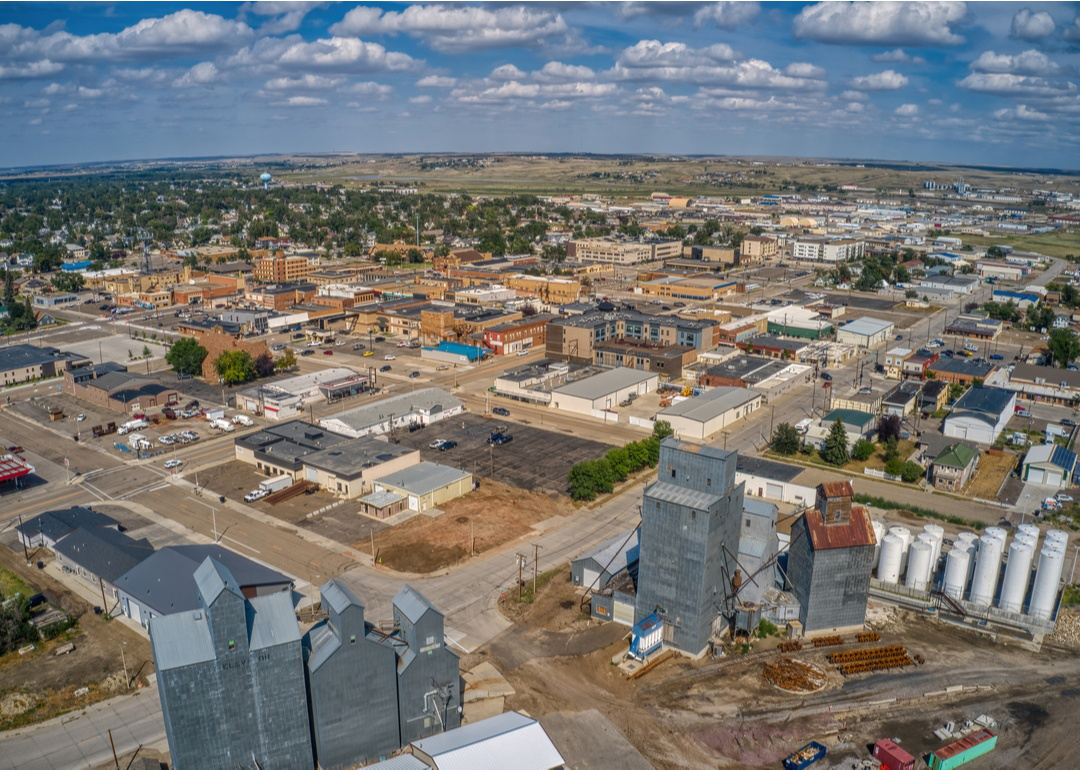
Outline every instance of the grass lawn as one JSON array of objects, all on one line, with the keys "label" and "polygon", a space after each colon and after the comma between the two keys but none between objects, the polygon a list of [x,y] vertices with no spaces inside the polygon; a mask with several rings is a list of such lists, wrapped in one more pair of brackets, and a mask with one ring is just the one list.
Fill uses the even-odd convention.
[{"label": "grass lawn", "polygon": [[[862,474],[864,469],[883,471],[885,466],[884,453],[884,447],[879,444],[875,444],[875,453],[865,461],[850,459],[844,466],[834,466],[825,461],[815,449],[809,454],[800,453],[790,457],[785,457],[769,451],[769,456],[779,460],[793,459],[830,469],[846,471],[851,473]],[[899,456],[906,461],[915,451],[915,443],[909,440],[903,440],[898,443]]]},{"label": "grass lawn", "polygon": [[6,599],[12,596],[17,592],[26,597],[33,595],[33,592],[29,586],[15,574],[5,570],[0,570],[0,597]]},{"label": "grass lawn", "polygon": [[1033,235],[1011,235],[999,237],[964,235],[960,236],[965,244],[988,247],[995,245],[1008,245],[1019,251],[1030,251],[1054,257],[1080,256],[1080,233],[1057,231],[1056,232]]}]

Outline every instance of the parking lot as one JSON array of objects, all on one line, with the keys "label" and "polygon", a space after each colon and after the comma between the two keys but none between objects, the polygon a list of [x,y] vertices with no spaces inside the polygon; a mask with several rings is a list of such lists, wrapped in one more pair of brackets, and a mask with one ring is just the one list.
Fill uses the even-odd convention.
[{"label": "parking lot", "polygon": [[[411,433],[402,431],[394,437],[396,443],[420,449],[423,459],[452,466],[526,490],[567,493],[567,475],[574,463],[601,457],[611,447],[605,444],[503,420],[468,414]],[[500,446],[488,447],[487,438],[496,430],[513,435],[513,440]],[[458,446],[445,452],[428,447],[436,438],[457,441]]]}]

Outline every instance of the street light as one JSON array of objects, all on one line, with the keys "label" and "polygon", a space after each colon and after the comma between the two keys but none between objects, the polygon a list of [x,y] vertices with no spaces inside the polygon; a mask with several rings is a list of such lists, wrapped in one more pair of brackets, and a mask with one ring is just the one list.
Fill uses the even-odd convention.
[{"label": "street light", "polygon": [[1023,525],[1028,509],[1029,501],[1031,497],[1031,493],[1026,493],[1022,496],[1025,498],[1025,503],[1021,518],[1020,525]]}]

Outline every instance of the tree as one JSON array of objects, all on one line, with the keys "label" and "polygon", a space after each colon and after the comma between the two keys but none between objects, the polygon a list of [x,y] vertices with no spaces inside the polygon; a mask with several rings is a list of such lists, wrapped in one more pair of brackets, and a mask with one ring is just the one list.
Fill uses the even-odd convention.
[{"label": "tree", "polygon": [[255,358],[254,362],[256,374],[260,377],[266,377],[272,375],[276,369],[274,360],[272,354],[268,352],[263,352]]},{"label": "tree", "polygon": [[598,495],[611,492],[614,487],[615,477],[609,461],[605,458],[579,462],[572,467],[568,475],[569,492],[573,500],[594,500]]},{"label": "tree", "polygon": [[886,460],[884,467],[885,474],[886,473],[893,476],[902,476],[904,461],[897,456]]},{"label": "tree", "polygon": [[1059,367],[1065,368],[1080,356],[1080,341],[1070,329],[1054,329],[1050,334],[1048,345],[1054,364]]},{"label": "tree", "polygon": [[777,425],[770,442],[771,449],[779,454],[786,456],[790,456],[795,454],[799,451],[801,444],[801,440],[796,428],[787,422],[784,422]]},{"label": "tree", "polygon": [[14,303],[15,294],[14,293],[14,277],[11,270],[5,270],[3,300],[3,306],[6,308],[10,308]]},{"label": "tree", "polygon": [[903,462],[900,473],[901,479],[906,483],[913,483],[922,477],[924,470],[917,462],[909,461]]},{"label": "tree", "polygon": [[853,446],[851,452],[852,457],[857,460],[862,461],[868,460],[874,454],[874,447],[873,443],[861,437]]},{"label": "tree", "polygon": [[995,258],[1000,258],[1005,256],[1005,250],[999,246],[995,245],[988,248],[986,253],[988,257]]},{"label": "tree", "polygon": [[82,290],[85,284],[85,280],[81,274],[75,273],[59,273],[51,277],[50,282],[54,288],[60,291],[72,293]]},{"label": "tree", "polygon": [[209,352],[193,338],[183,337],[171,346],[165,357],[166,362],[179,374],[195,375],[201,372],[204,360]]},{"label": "tree", "polygon": [[840,466],[848,462],[849,458],[847,434],[842,422],[838,417],[825,440],[821,453],[823,460],[831,465]]},{"label": "tree", "polygon": [[605,454],[605,458],[609,463],[616,480],[620,482],[624,481],[632,470],[629,453],[625,447],[616,447],[611,449]]},{"label": "tree", "polygon": [[144,344],[144,346],[142,350],[142,354],[141,354],[143,358],[150,358],[152,354],[151,350],[148,346]]},{"label": "tree", "polygon": [[523,317],[528,317],[537,315],[538,311],[535,305],[530,302],[527,302],[519,308],[519,310]]},{"label": "tree", "polygon": [[901,439],[902,421],[899,415],[885,415],[878,421],[877,432],[878,441],[883,443],[887,442],[890,438]]},{"label": "tree", "polygon": [[225,352],[218,356],[213,363],[215,371],[223,383],[231,385],[246,382],[255,378],[257,373],[254,359],[245,351],[234,350]]},{"label": "tree", "polygon": [[296,366],[297,362],[296,356],[291,348],[287,348],[284,353],[275,363],[275,368],[279,371],[285,371],[291,369]]},{"label": "tree", "polygon": [[659,420],[654,423],[653,432],[653,437],[659,441],[674,434],[674,431],[669,421]]}]

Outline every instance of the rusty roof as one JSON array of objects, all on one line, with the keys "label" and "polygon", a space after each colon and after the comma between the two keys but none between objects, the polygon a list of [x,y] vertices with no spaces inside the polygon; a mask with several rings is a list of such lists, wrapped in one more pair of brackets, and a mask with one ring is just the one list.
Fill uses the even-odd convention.
[{"label": "rusty roof", "polygon": [[876,545],[876,540],[869,515],[865,506],[853,505],[849,521],[841,523],[833,523],[826,525],[823,521],[821,511],[813,508],[807,510],[804,515],[814,551],[838,548],[869,546]]},{"label": "rusty roof", "polygon": [[854,493],[850,481],[838,481],[834,482],[822,482],[819,487],[827,498],[853,497]]},{"label": "rusty roof", "polygon": [[987,729],[983,729],[964,737],[934,751],[933,756],[939,760],[948,759],[966,751],[975,746],[988,741],[996,739],[996,735]]}]

